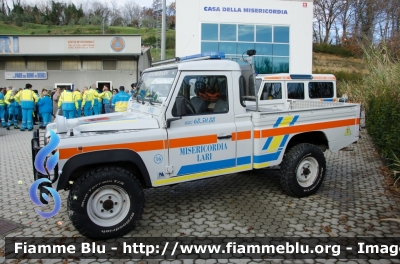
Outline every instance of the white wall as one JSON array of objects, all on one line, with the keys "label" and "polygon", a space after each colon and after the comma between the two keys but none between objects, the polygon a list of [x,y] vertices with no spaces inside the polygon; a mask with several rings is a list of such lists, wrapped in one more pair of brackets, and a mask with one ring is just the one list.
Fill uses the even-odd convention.
[{"label": "white wall", "polygon": [[141,55],[141,35],[123,35],[119,36],[113,35],[55,35],[53,36],[0,36],[0,54],[5,56],[10,55],[58,55],[62,54],[77,55],[98,55],[102,54],[111,55]]},{"label": "white wall", "polygon": [[[181,0],[176,0],[176,56],[185,56],[200,53],[201,49],[201,23],[207,22],[212,23],[231,23],[273,25],[285,25],[290,26],[290,73],[305,74],[312,74],[312,38],[313,16],[313,5],[312,0],[296,1],[266,0],[268,1],[252,0]],[[244,8],[254,8],[265,9],[286,10],[288,14],[276,14],[254,13],[243,12]],[[241,8],[241,12],[229,12],[223,11],[223,7],[235,9]],[[205,11],[204,7],[219,7],[220,11]]]},{"label": "white wall", "polygon": [[88,87],[97,81],[112,81],[113,87],[117,88],[120,86],[125,86],[125,89],[130,89],[130,85],[137,82],[137,72],[126,71],[119,72],[117,71],[47,71],[48,80],[4,80],[4,71],[0,71],[0,87],[7,87],[11,85],[20,88],[24,88],[25,84],[29,83],[33,85],[33,89],[40,91],[45,87],[49,88],[54,86],[55,83],[73,83],[82,91],[83,86],[88,86]]}]

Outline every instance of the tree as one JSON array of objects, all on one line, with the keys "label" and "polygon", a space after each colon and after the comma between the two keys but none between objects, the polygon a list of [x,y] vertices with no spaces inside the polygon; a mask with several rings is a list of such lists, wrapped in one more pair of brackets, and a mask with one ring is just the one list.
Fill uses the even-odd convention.
[{"label": "tree", "polygon": [[109,19],[111,27],[112,26],[121,26],[126,25],[126,24],[123,18],[120,10],[116,4],[115,2],[111,2],[111,10]]},{"label": "tree", "polygon": [[176,15],[176,6],[175,2],[173,2],[167,7],[166,14],[166,18],[167,28],[172,29],[176,28],[175,27]]},{"label": "tree", "polygon": [[314,0],[314,15],[318,22],[320,32],[319,41],[325,44],[329,42],[330,38],[331,30],[337,18],[340,13],[340,8],[342,1],[340,0]]},{"label": "tree", "polygon": [[64,11],[65,5],[63,4],[64,3],[51,1],[51,10],[49,16],[49,20],[51,24],[55,25],[59,25],[63,24],[63,19],[62,15]]},{"label": "tree", "polygon": [[128,26],[134,26],[134,24],[138,25],[140,23],[141,19],[140,14],[141,16],[141,8],[136,2],[132,1],[128,1],[123,5],[122,16]]},{"label": "tree", "polygon": [[348,34],[349,26],[351,22],[351,19],[353,15],[353,9],[351,9],[351,5],[354,0],[342,0],[341,2],[339,15],[338,16],[337,28],[342,31],[340,38],[336,41],[338,41],[338,44],[342,44],[344,40],[348,38]]}]

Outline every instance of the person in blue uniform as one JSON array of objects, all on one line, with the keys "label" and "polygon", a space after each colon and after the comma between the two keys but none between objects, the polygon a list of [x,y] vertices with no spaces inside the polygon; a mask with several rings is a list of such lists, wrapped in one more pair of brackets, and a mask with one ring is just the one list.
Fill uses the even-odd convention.
[{"label": "person in blue uniform", "polygon": [[27,127],[28,131],[33,131],[33,113],[35,104],[38,102],[39,98],[33,90],[32,92],[32,85],[28,83],[26,85],[24,90],[17,92],[19,93],[15,96],[15,100],[21,105],[22,113],[22,122],[21,129],[19,130],[24,131]]}]

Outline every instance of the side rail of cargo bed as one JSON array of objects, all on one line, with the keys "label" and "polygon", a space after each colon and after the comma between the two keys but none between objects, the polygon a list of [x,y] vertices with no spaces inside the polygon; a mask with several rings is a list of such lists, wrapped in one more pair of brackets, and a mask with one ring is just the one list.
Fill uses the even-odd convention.
[{"label": "side rail of cargo bed", "polygon": [[252,112],[252,121],[254,128],[254,164],[255,168],[259,168],[281,164],[284,153],[295,144],[304,143],[312,144],[318,146],[321,150],[328,149],[335,152],[355,142],[359,139],[359,130],[360,116],[359,110],[360,106],[358,104],[319,102],[314,102],[298,101],[287,106],[288,110],[273,112]]}]

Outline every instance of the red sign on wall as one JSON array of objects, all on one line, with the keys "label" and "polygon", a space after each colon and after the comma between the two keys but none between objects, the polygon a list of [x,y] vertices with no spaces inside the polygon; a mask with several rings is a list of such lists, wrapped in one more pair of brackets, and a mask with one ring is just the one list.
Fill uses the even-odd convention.
[{"label": "red sign on wall", "polygon": [[307,7],[307,3],[303,3],[303,7],[307,8],[305,7]]}]

